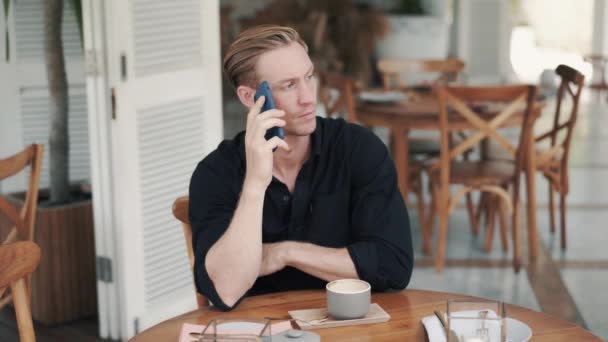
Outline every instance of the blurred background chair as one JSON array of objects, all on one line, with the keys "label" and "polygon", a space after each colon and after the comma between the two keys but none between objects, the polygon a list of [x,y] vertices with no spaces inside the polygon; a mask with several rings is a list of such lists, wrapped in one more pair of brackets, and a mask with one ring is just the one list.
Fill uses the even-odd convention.
[{"label": "blurred background chair", "polygon": [[[404,88],[414,88],[422,86],[430,86],[440,84],[455,83],[465,66],[463,60],[452,58],[443,60],[421,60],[399,59],[381,59],[377,62],[377,66],[382,78],[384,90]],[[414,81],[408,80],[410,76]],[[424,80],[420,82],[416,82],[416,80]]]},{"label": "blurred background chair", "polygon": [[608,56],[598,55],[588,55],[584,57],[584,60],[592,65],[594,75],[600,75],[596,77],[597,80],[589,84],[589,88],[594,91],[596,91],[598,95],[598,100],[601,96],[603,91],[608,91],[608,84],[606,80],[606,68],[608,64]]},{"label": "blurred background chair", "polygon": [[[191,268],[193,275],[193,281],[195,276],[194,271],[194,264],[195,260],[193,252],[192,239],[192,231],[189,219],[189,196],[183,196],[176,199],[173,205],[172,210],[174,217],[178,219],[182,224],[188,255]],[[199,307],[205,307],[209,305],[208,300],[195,289],[197,302]]]},{"label": "blurred background chair", "polygon": [[0,246],[0,290],[8,288],[11,289],[19,333],[20,342],[34,342],[36,339],[33,327],[30,305],[29,285],[27,280],[37,267],[40,261],[40,248],[33,241],[19,241]]},{"label": "blurred background chair", "polygon": [[[439,230],[435,260],[436,269],[442,272],[447,246],[448,222],[449,216],[461,197],[473,191],[486,192],[501,202],[498,212],[505,223],[508,210],[512,213],[513,263],[515,271],[519,270],[521,264],[519,240],[519,189],[520,177],[529,138],[531,134],[531,111],[537,90],[535,86],[521,85],[522,86],[463,87],[438,86],[436,90],[440,106],[439,124],[441,149],[440,157],[427,168],[432,187],[430,215],[423,239],[428,240],[432,239],[433,218],[436,214],[439,218]],[[496,141],[516,162],[483,159],[475,160],[457,160],[457,157],[473,146],[480,143],[484,139]],[[464,141],[450,147],[449,141],[450,121],[464,118],[476,130]],[[514,114],[523,111],[519,142],[514,146],[496,130],[504,123],[513,119]],[[497,103],[501,109],[498,114],[490,116],[480,114],[477,109],[470,108],[472,103],[484,103],[484,107],[490,107],[490,103]],[[503,224],[501,238],[505,247],[507,238],[506,224]],[[450,185],[462,186],[454,195],[450,194]],[[512,188],[511,196],[506,192]]]},{"label": "blurred background chair", "polygon": [[[454,58],[442,59],[421,60],[407,59],[380,59],[376,65],[382,78],[383,88],[387,90],[409,90],[413,93],[431,93],[433,85],[446,85],[457,82],[465,66],[462,60]],[[438,157],[440,153],[440,145],[437,138],[419,138],[409,137],[409,156],[415,169],[421,160]],[[474,234],[478,234],[478,225],[474,223],[474,213],[473,202],[470,194],[466,194],[466,201],[469,218]],[[467,138],[463,132],[457,132],[451,131],[449,137],[451,146]],[[462,154],[463,159],[468,159],[471,149]],[[426,254],[430,254],[430,246],[426,245],[424,249]]]},{"label": "blurred background chair", "polygon": [[[559,65],[555,70],[561,81],[557,94],[556,109],[552,128],[545,133],[535,138],[537,155],[536,160],[537,169],[543,174],[549,183],[549,204],[550,226],[551,232],[555,232],[554,203],[554,192],[558,192],[560,196],[560,213],[561,245],[562,249],[566,249],[566,199],[569,189],[568,164],[573,132],[577,119],[580,96],[584,83],[584,75],[577,70],[566,65]],[[562,114],[566,105],[570,106],[569,113]]]}]

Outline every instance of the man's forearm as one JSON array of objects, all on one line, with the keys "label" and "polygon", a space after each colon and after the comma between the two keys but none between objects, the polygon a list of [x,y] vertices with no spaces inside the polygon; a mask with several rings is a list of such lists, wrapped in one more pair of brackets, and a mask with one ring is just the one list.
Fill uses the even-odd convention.
[{"label": "man's forearm", "polygon": [[205,267],[209,276],[213,283],[219,296],[226,305],[231,306],[251,287],[257,278],[262,256],[262,220],[264,196],[264,192],[248,190],[244,187],[232,220],[227,230],[222,236],[210,249],[205,259]]},{"label": "man's forearm", "polygon": [[289,241],[285,247],[287,251],[286,264],[321,279],[328,281],[344,278],[359,278],[352,260],[346,248],[332,248],[320,246],[308,243]]}]

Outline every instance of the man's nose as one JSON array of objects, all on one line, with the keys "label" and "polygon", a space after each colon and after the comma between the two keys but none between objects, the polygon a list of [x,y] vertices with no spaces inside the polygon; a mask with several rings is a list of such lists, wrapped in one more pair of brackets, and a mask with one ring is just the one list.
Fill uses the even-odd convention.
[{"label": "man's nose", "polygon": [[303,81],[303,85],[300,89],[299,99],[300,103],[306,104],[314,102],[315,97],[316,95],[315,90],[316,92],[316,83],[317,82],[313,81],[308,83]]}]

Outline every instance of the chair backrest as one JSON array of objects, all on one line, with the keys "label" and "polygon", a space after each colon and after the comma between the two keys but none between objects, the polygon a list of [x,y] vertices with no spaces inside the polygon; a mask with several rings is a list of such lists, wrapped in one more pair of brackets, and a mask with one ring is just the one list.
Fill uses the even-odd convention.
[{"label": "chair backrest", "polygon": [[9,231],[8,237],[4,238],[3,244],[9,243],[15,241],[33,241],[34,228],[38,198],[39,181],[43,151],[43,145],[37,144],[32,144],[22,151],[5,159],[0,160],[0,182],[16,174],[30,166],[30,171],[27,189],[23,206],[19,212],[5,197],[0,197],[0,213],[7,217],[14,226]]},{"label": "chair backrest", "polygon": [[[440,109],[439,124],[441,139],[440,159],[433,164],[432,169],[440,168],[442,176],[446,182],[449,174],[451,160],[456,158],[486,138],[497,143],[515,160],[518,171],[523,167],[525,149],[531,141],[527,141],[526,137],[531,137],[531,126],[532,112],[537,92],[537,87],[529,85],[518,85],[514,86],[472,87],[437,86],[435,90],[439,101]],[[476,132],[471,132],[465,140],[450,146],[448,120],[457,118],[461,116],[470,124],[475,127]],[[517,145],[513,145],[510,141],[499,133],[498,129],[506,123],[516,119],[515,115],[523,112],[520,136]]]},{"label": "chair backrest", "polygon": [[[550,140],[550,149],[538,156],[538,164],[540,165],[557,157],[561,165],[561,174],[565,183],[562,185],[567,187],[567,181],[568,163],[570,148],[574,127],[577,120],[578,112],[578,106],[582,90],[584,86],[584,75],[575,69],[565,65],[559,65],[555,71],[561,80],[557,94],[556,107],[552,128],[547,132],[539,136],[534,139],[538,142],[548,139]],[[570,109],[569,115],[563,115],[566,99],[569,99]]]},{"label": "chair backrest", "polygon": [[337,116],[354,123],[358,122],[354,94],[356,86],[353,78],[334,72],[321,72],[319,78],[319,102],[323,105],[328,117],[333,117]]},{"label": "chair backrest", "polygon": [[[173,205],[172,210],[174,217],[178,219],[182,224],[183,231],[185,239],[188,255],[191,268],[194,278],[194,262],[195,262],[192,244],[192,232],[190,223],[189,218],[189,196],[183,196],[176,199]],[[199,307],[205,307],[209,305],[208,300],[197,291],[196,294],[197,302]]]},{"label": "chair backrest", "polygon": [[387,89],[407,87],[409,85],[401,78],[402,74],[438,73],[439,75],[433,82],[433,84],[446,84],[457,80],[459,74],[463,69],[465,65],[463,61],[459,59],[431,60],[394,59],[393,59],[380,59],[377,64],[378,69],[381,74],[384,88]]},{"label": "chair backrest", "polygon": [[606,73],[606,67],[608,63],[608,56],[598,55],[584,55],[584,60],[592,65],[594,72],[599,75],[599,80],[600,84],[605,85],[607,84],[606,76],[605,71]]}]

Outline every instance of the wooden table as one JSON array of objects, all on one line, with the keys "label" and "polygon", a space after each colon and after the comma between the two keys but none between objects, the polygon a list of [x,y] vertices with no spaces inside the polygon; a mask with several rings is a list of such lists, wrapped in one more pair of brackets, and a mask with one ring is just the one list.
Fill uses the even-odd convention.
[{"label": "wooden table", "polygon": [[[409,131],[414,130],[420,130],[439,131],[439,105],[437,99],[429,94],[418,94],[415,101],[404,101],[393,103],[379,103],[359,102],[356,109],[357,113],[357,119],[364,125],[369,127],[376,126],[382,126],[390,129],[392,150],[397,172],[399,186],[405,201],[408,197],[409,139]],[[530,259],[534,260],[538,254],[538,244],[536,220],[536,188],[535,184],[536,166],[533,137],[533,130],[529,130],[530,132],[527,155],[526,164],[527,223],[529,254]],[[463,117],[459,115],[449,119],[449,129],[456,131],[468,129],[478,129]],[[519,112],[504,123],[501,127],[508,127],[521,126],[521,121],[523,117],[523,112]],[[539,103],[533,110],[533,123],[540,116],[544,103]],[[494,117],[496,113],[485,113],[480,117]]]},{"label": "wooden table", "polygon": [[[405,290],[400,292],[372,294],[372,302],[378,303],[391,317],[389,322],[373,324],[314,330],[325,341],[427,341],[426,333],[421,322],[422,318],[433,314],[435,308],[445,312],[447,299],[470,299],[474,297],[448,293],[418,290]],[[288,317],[287,311],[291,310],[321,308],[325,306],[325,291],[320,290],[286,292],[247,298],[232,312],[222,312],[214,308],[206,307],[174,318],[161,323],[135,336],[132,341],[136,342],[155,341],[177,341],[183,323],[207,324],[211,319],[221,317],[243,318]],[[532,341],[601,341],[601,339],[580,327],[549,315],[512,305],[506,305],[507,316],[517,319],[529,325],[533,332]]]}]

